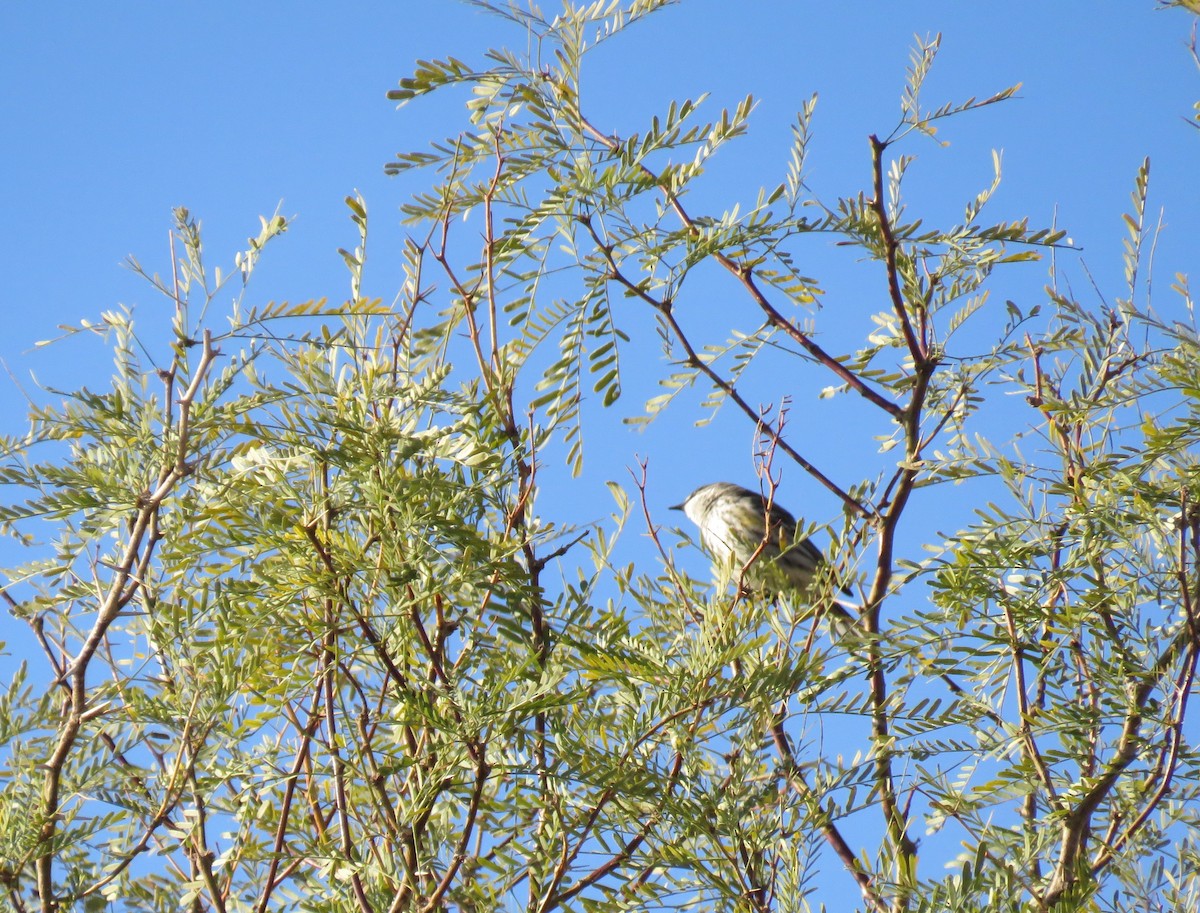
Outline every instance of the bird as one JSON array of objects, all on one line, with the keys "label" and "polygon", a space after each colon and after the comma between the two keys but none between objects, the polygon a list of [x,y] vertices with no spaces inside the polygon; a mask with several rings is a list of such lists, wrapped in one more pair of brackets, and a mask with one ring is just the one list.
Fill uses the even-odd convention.
[{"label": "bird", "polygon": [[[732,565],[734,569],[743,567],[754,558],[755,564],[750,570],[753,580],[774,595],[785,589],[806,592],[825,563],[824,555],[808,538],[796,541],[796,521],[792,514],[756,491],[729,482],[715,482],[696,488],[682,503],[669,507],[683,512],[699,528],[701,543],[713,558],[715,566]],[[841,591],[849,596],[850,590],[843,585]]]}]

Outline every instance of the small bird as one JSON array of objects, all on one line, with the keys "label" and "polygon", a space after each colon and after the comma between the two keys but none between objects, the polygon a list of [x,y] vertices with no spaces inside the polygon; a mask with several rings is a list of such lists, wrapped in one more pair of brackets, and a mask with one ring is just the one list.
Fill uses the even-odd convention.
[{"label": "small bird", "polygon": [[[681,504],[670,506],[674,510],[681,510],[699,529],[702,544],[717,564],[731,564],[736,569],[745,565],[757,552],[756,567],[752,569],[756,582],[767,585],[768,590],[793,589],[802,592],[807,590],[825,560],[819,549],[807,538],[796,542],[796,521],[788,511],[766,500],[761,493],[730,483],[718,482],[696,488]],[[849,589],[842,587],[843,592],[849,594]]]}]

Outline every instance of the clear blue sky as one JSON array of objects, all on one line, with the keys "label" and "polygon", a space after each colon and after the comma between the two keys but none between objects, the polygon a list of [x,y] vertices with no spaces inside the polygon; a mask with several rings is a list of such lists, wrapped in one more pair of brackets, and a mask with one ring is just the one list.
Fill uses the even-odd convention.
[{"label": "clear blue sky", "polygon": [[[379,292],[386,293],[385,244],[400,236],[395,213],[405,188],[381,174],[386,159],[456,126],[459,114],[436,101],[396,110],[383,96],[418,58],[454,54],[473,62],[490,43],[524,43],[505,23],[450,0],[414,3],[166,4],[4,4],[0,12],[0,110],[6,138],[0,150],[0,306],[8,319],[0,354],[22,380],[33,367],[49,381],[57,366],[24,354],[35,340],[120,302],[138,303],[151,297],[119,264],[128,253],[161,268],[171,208],[184,203],[203,219],[213,252],[230,252],[279,201],[297,223],[265,265],[257,290],[265,298],[302,298],[344,291],[338,247],[352,240],[341,200],[356,187],[365,194],[374,219]],[[688,0],[605,50],[592,85],[595,118],[627,132],[673,97],[712,91],[716,103],[731,103],[748,91],[762,100],[742,161],[716,170],[713,199],[727,199],[780,176],[788,122],[800,99],[821,92],[812,167],[813,184],[824,193],[851,192],[865,184],[865,135],[892,126],[911,36],[940,30],[946,36],[928,98],[957,98],[1023,82],[1020,100],[950,124],[948,154],[920,142],[905,149],[931,161],[924,179],[953,176],[954,188],[932,202],[957,208],[989,176],[988,148],[1003,147],[1007,182],[996,211],[1049,218],[1055,207],[1095,270],[1110,266],[1134,169],[1145,154],[1154,157],[1156,199],[1168,206],[1169,240],[1193,256],[1200,187],[1195,175],[1200,137],[1183,123],[1200,91],[1200,78],[1184,49],[1189,17],[1179,12],[1155,12],[1151,0],[1099,4],[1087,2],[841,4],[770,0],[735,5],[719,0]],[[4,382],[3,405],[15,402]]]},{"label": "clear blue sky", "polygon": [[[281,4],[4,4],[0,11],[0,110],[7,138],[0,148],[0,304],[7,321],[0,348],[8,374],[0,375],[0,415],[9,434],[21,428],[25,390],[38,397],[31,375],[51,387],[106,383],[110,357],[99,345],[76,342],[32,352],[34,342],[119,304],[133,305],[143,326],[166,318],[160,301],[120,261],[132,253],[152,270],[169,270],[166,241],[172,206],[185,205],[203,220],[210,256],[225,264],[265,215],[280,206],[294,226],[270,251],[252,286],[251,302],[345,296],[348,288],[337,248],[355,242],[342,199],[358,188],[372,215],[372,257],[365,292],[390,300],[398,285],[399,205],[416,185],[384,177],[383,164],[394,155],[461,128],[460,95],[427,99],[398,110],[384,96],[419,58],[454,55],[474,63],[491,44],[524,45],[524,37],[498,18],[450,0],[417,3]],[[750,135],[713,162],[710,177],[690,201],[694,211],[717,211],[781,179],[793,113],[813,91],[821,94],[808,177],[826,199],[868,187],[867,134],[892,129],[914,34],[944,33],[943,49],[925,92],[930,106],[1023,83],[1015,101],[955,120],[945,126],[946,151],[917,138],[894,151],[919,155],[908,186],[915,212],[942,224],[961,218],[961,205],[991,180],[991,149],[1002,149],[1006,182],[989,210],[993,218],[1056,219],[1084,250],[1060,262],[1078,293],[1086,291],[1085,264],[1108,296],[1119,292],[1121,224],[1136,167],[1151,155],[1153,203],[1166,207],[1166,230],[1158,251],[1163,299],[1171,272],[1195,268],[1200,234],[1200,133],[1185,122],[1200,94],[1200,77],[1185,47],[1191,19],[1180,11],[1156,11],[1152,1],[851,4],[765,0],[735,5],[723,0],[686,0],[602,48],[588,70],[593,121],[616,133],[635,131],[672,99],[712,92],[708,115],[751,92],[760,100]],[[737,416],[723,417],[716,432],[678,443],[690,416],[684,412],[640,435],[608,423],[580,497],[595,498],[594,518],[608,512],[602,479],[620,479],[639,453],[670,472],[660,496],[665,505],[712,478],[751,480],[750,431]],[[836,333],[844,316],[849,340],[861,337],[878,278],[829,245],[804,267],[828,287],[821,332]],[[1035,303],[1047,274],[1039,264],[1006,273],[992,283],[995,299]],[[782,499],[821,520],[836,515],[837,506],[798,477]],[[838,441],[821,434],[803,444],[815,459],[841,458]],[[789,391],[802,409],[839,408],[812,399],[826,378]],[[632,376],[621,411],[636,413],[642,394],[655,392]]]},{"label": "clear blue sky", "polygon": [[[202,219],[215,262],[225,262],[276,206],[296,222],[269,253],[252,286],[251,302],[346,295],[345,270],[335,249],[355,243],[342,199],[357,188],[372,212],[372,258],[366,293],[390,299],[399,284],[399,205],[413,186],[383,176],[386,160],[461,127],[461,110],[437,98],[397,110],[384,96],[418,59],[453,55],[477,64],[487,46],[525,43],[506,23],[451,0],[331,3],[6,3],[0,6],[0,120],[0,309],[6,321],[0,354],[10,375],[0,374],[0,430],[21,432],[25,390],[40,399],[31,371],[47,386],[105,385],[111,358],[100,346],[74,344],[32,352],[34,342],[119,304],[136,306],[141,321],[157,321],[162,303],[120,262],[131,253],[153,270],[168,271],[167,236],[172,207],[185,205]],[[921,156],[908,190],[919,213],[944,223],[961,218],[961,205],[991,179],[991,149],[1002,149],[1006,183],[991,207],[992,217],[1059,223],[1084,250],[1061,263],[1081,297],[1087,292],[1084,263],[1107,296],[1120,293],[1122,223],[1136,169],[1146,155],[1152,157],[1152,201],[1167,211],[1158,257],[1164,305],[1171,273],[1200,267],[1200,132],[1185,123],[1200,92],[1200,76],[1186,49],[1191,19],[1178,11],[1156,12],[1152,0],[1020,2],[809,3],[798,0],[686,0],[603,49],[590,73],[592,119],[614,133],[635,131],[672,99],[712,92],[710,114],[752,92],[760,101],[751,135],[713,164],[711,182],[696,196],[695,211],[752,200],[758,186],[776,184],[783,174],[790,123],[802,99],[820,92],[809,183],[827,199],[868,187],[867,135],[892,128],[914,34],[943,33],[943,49],[926,91],[929,105],[1024,84],[1017,100],[949,123],[947,151],[916,139],[897,151]],[[638,454],[650,456],[658,505],[672,504],[698,484],[722,478],[750,482],[750,428],[732,415],[703,436],[688,430],[686,414],[640,435],[608,427],[576,495],[598,519],[609,509],[603,479],[624,481]],[[871,290],[845,255],[831,248],[804,269],[826,283],[828,332],[846,314],[861,335],[863,314],[881,309],[859,299]],[[1047,274],[1041,265],[999,276],[992,295],[1035,304]],[[806,499],[817,519],[833,519],[837,507],[794,472],[781,500]],[[838,458],[835,436],[817,433],[800,448],[830,463]],[[790,391],[802,409],[819,409],[813,388]],[[0,625],[0,640],[22,637],[8,625]]]},{"label": "clear blue sky", "polygon": [[[268,258],[253,289],[265,300],[344,295],[345,279],[336,248],[354,241],[341,199],[356,188],[365,195],[373,217],[375,293],[387,296],[395,289],[393,247],[401,235],[396,210],[408,188],[382,174],[386,159],[458,127],[461,114],[442,99],[397,110],[383,96],[418,58],[455,54],[473,62],[491,44],[524,42],[502,21],[450,0],[417,3],[283,4],[4,4],[0,12],[0,110],[6,138],[0,150],[0,305],[8,321],[0,353],[14,377],[62,385],[92,370],[61,348],[30,355],[33,342],[114,305],[150,303],[153,297],[120,263],[129,253],[162,270],[171,207],[185,204],[204,221],[210,250],[224,260],[277,204],[297,222]],[[866,186],[866,134],[891,128],[913,34],[944,33],[943,51],[929,86],[928,101],[986,94],[1021,81],[1021,99],[948,125],[949,152],[918,141],[901,150],[923,156],[911,190],[933,191],[921,203],[948,220],[990,176],[990,148],[1004,149],[1005,184],[995,214],[1058,220],[1085,249],[1084,258],[1101,279],[1119,277],[1120,222],[1135,168],[1145,155],[1153,157],[1155,201],[1168,207],[1162,262],[1184,270],[1195,258],[1200,180],[1196,180],[1200,135],[1183,123],[1200,91],[1200,79],[1184,47],[1190,19],[1178,11],[1156,12],[1150,0],[1102,4],[1072,0],[1006,3],[817,4],[779,0],[734,5],[718,0],[691,0],[658,16],[598,55],[591,84],[593,117],[619,133],[636,129],[671,98],[711,91],[715,104],[731,104],[748,91],[761,100],[753,133],[714,167],[710,200],[727,205],[781,175],[788,125],[799,101],[815,91],[821,95],[811,166],[812,185],[830,197]],[[23,409],[11,381],[0,377],[0,408],[10,431]],[[811,271],[836,286],[836,277],[816,262]]]}]

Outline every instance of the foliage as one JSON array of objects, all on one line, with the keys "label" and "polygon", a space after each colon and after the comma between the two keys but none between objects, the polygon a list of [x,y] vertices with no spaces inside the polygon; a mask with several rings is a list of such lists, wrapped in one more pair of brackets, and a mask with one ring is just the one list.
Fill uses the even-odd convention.
[{"label": "foliage", "polygon": [[[401,103],[463,84],[471,90],[465,131],[388,165],[435,175],[404,209],[414,228],[395,305],[363,296],[369,217],[364,199],[347,199],[359,243],[342,253],[352,281],[349,300],[246,307],[239,297],[218,333],[214,301],[241,283],[286,222],[268,218],[228,273],[207,272],[199,223],[178,210],[170,280],[143,273],[175,308],[164,359],[119,311],[83,328],[105,336],[117,355],[109,391],[78,390],[34,411],[28,435],[4,440],[2,523],[34,556],[5,574],[4,600],[40,641],[44,659],[20,664],[0,704],[0,885],[13,909],[473,911],[685,908],[800,912],[847,894],[867,910],[1194,908],[1200,778],[1187,712],[1200,646],[1200,477],[1191,448],[1200,433],[1200,344],[1183,275],[1168,317],[1151,305],[1147,275],[1149,162],[1138,171],[1126,224],[1125,287],[1110,307],[1077,301],[1053,274],[1042,302],[994,304],[997,272],[1068,244],[1061,230],[981,218],[1001,172],[951,227],[929,227],[906,215],[904,179],[913,159],[892,150],[934,135],[945,119],[1005,101],[1014,91],[929,107],[921,92],[938,40],[917,47],[896,128],[870,140],[869,191],[820,202],[803,179],[816,99],[802,106],[783,178],[745,207],[703,216],[684,203],[710,158],[747,130],[752,98],[701,122],[702,99],[671,103],[638,134],[620,137],[590,119],[581,71],[588,53],[666,2],[568,4],[553,20],[532,9],[481,2],[532,36],[527,56],[496,49],[481,69],[454,58],[422,62],[391,96]],[[829,563],[860,597],[848,624],[831,608],[832,590],[763,599],[688,579],[651,522],[660,562],[618,567],[612,546],[635,506],[618,485],[613,524],[577,527],[569,505],[542,494],[537,475],[549,453],[583,471],[586,386],[608,407],[621,401],[623,364],[647,362],[657,343],[670,365],[636,422],[649,422],[697,391],[707,413],[732,407],[759,439],[763,488],[772,495],[780,461],[799,465],[845,506]],[[779,358],[829,373],[830,394],[877,433],[876,473],[852,481],[810,459],[788,419]],[[856,247],[887,305],[855,348],[831,352],[814,333],[812,309],[825,295],[797,252],[811,235]],[[913,505],[954,484],[978,501],[974,523],[917,552],[905,537]],[[744,293],[719,327],[685,313],[690,280],[724,269]],[[1017,392],[1024,401],[1012,438],[989,439],[990,430]],[[652,318],[653,331],[627,332],[629,306]],[[763,383],[774,384],[770,409],[754,406]],[[837,751],[823,737],[839,719]]]}]

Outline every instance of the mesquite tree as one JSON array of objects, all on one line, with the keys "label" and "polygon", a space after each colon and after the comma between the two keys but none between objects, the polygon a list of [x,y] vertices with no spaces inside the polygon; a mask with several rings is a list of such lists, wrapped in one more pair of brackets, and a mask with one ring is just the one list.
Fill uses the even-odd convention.
[{"label": "mesquite tree", "polygon": [[[472,90],[462,132],[387,165],[430,177],[409,203],[404,286],[385,302],[366,290],[367,202],[346,200],[357,232],[346,301],[221,308],[287,222],[275,215],[224,275],[207,265],[197,221],[177,210],[170,272],[144,274],[175,312],[168,339],[114,310],[86,327],[112,343],[117,365],[109,390],[80,389],[34,409],[28,434],[4,440],[2,522],[31,556],[3,577],[6,611],[27,623],[43,654],[20,663],[0,704],[0,887],[12,909],[471,911],[684,908],[760,911],[1194,908],[1200,889],[1193,825],[1200,810],[1194,724],[1186,715],[1199,649],[1200,482],[1191,448],[1200,435],[1200,345],[1183,276],[1166,302],[1152,307],[1145,267],[1149,162],[1135,175],[1122,289],[1107,304],[1076,300],[1054,277],[1039,300],[1001,303],[1006,273],[1069,243],[1058,229],[982,218],[995,184],[967,202],[959,224],[936,227],[906,217],[906,152],[950,117],[1005,102],[1012,90],[960,103],[926,103],[921,89],[938,41],[917,46],[897,123],[871,137],[862,163],[865,191],[817,200],[803,180],[814,102],[799,111],[789,166],[753,200],[729,212],[700,212],[686,201],[710,158],[747,129],[750,99],[704,123],[697,101],[673,102],[634,136],[593,120],[579,71],[589,51],[664,2],[568,4],[556,18],[496,3],[530,38],[526,53],[495,50],[478,66],[452,58],[422,63],[390,96],[401,102],[463,84]],[[705,408],[740,412],[770,498],[782,464],[799,468],[841,502],[825,579],[811,592],[764,597],[721,573],[714,585],[678,568],[675,536],[651,510],[644,479],[614,489],[613,521],[588,525],[550,480],[553,462],[579,472],[605,421],[651,421],[699,395]],[[814,236],[855,247],[884,307],[857,304],[864,331],[853,347],[831,350],[819,334],[820,268],[797,251]],[[827,392],[875,436],[861,478],[812,457],[787,405],[815,393],[790,385],[797,365],[826,374]],[[949,486],[975,508],[962,528],[917,542],[908,518]],[[716,320],[687,314],[689,293],[719,269],[741,290]],[[631,410],[621,384],[629,365],[661,370],[661,394]],[[632,566],[613,557],[617,533],[643,516],[651,546]],[[842,583],[853,585],[853,609],[829,611]]]}]

